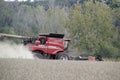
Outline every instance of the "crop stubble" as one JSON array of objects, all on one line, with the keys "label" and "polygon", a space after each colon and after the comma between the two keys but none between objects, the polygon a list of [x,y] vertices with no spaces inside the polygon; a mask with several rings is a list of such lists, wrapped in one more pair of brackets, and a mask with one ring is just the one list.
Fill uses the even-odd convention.
[{"label": "crop stubble", "polygon": [[69,61],[51,60],[41,60],[23,59],[0,59],[0,80],[120,80],[120,62],[105,62],[87,61]]}]

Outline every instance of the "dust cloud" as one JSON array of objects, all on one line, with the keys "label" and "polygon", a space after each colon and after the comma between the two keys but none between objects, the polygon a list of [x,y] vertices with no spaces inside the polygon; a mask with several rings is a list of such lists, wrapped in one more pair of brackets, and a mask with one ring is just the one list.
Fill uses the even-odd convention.
[{"label": "dust cloud", "polygon": [[27,59],[34,59],[32,52],[30,52],[28,48],[21,44],[17,44],[9,42],[0,42],[0,58],[14,58]]}]

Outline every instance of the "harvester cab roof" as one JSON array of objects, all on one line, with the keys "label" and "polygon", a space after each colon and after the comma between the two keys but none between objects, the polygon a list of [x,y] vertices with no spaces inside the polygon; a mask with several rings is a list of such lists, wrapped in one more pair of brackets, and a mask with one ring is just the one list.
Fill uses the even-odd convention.
[{"label": "harvester cab roof", "polygon": [[48,34],[39,34],[39,36],[43,36],[56,38],[64,38],[64,34],[61,34],[52,33]]}]

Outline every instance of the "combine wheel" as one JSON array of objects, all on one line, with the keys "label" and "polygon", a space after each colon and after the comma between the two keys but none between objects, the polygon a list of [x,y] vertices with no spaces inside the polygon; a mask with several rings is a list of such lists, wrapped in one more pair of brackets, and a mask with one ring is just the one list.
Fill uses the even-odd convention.
[{"label": "combine wheel", "polygon": [[38,51],[34,51],[33,54],[35,59],[44,59],[44,55],[43,57],[42,52]]},{"label": "combine wheel", "polygon": [[56,59],[61,60],[69,60],[69,56],[66,54],[62,52],[61,52],[56,55]]}]

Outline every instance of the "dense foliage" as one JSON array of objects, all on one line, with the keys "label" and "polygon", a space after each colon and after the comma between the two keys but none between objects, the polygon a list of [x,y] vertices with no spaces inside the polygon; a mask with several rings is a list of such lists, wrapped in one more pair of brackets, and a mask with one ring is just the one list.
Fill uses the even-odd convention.
[{"label": "dense foliage", "polygon": [[105,57],[113,57],[117,58],[120,57],[120,8],[120,4],[119,0],[107,0],[110,2],[100,2],[103,0],[54,0],[48,1],[46,0],[46,2],[31,3],[27,2],[28,3],[8,2],[0,1],[0,33],[6,33],[22,35],[27,35],[31,36],[40,33],[48,33],[52,32],[59,33],[64,33],[70,37],[72,41],[71,40],[72,48],[80,52],[88,52],[88,54],[100,54]]},{"label": "dense foliage", "polygon": [[16,34],[23,35],[34,35],[40,33],[58,32],[64,33],[63,26],[62,28],[61,21],[65,21],[64,20],[67,16],[66,17],[65,9],[62,8],[62,9],[58,7],[52,7],[52,6],[47,10],[46,11],[45,7],[40,4],[36,6],[31,5],[27,3],[11,2],[6,2],[0,1],[0,15],[1,13],[0,18],[0,32]]}]

